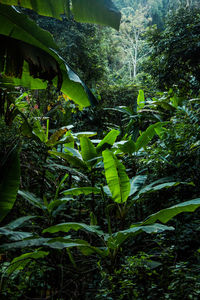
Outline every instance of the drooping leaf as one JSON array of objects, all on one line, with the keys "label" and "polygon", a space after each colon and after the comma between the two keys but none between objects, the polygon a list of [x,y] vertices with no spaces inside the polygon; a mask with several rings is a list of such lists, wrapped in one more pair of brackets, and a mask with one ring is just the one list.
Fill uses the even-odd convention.
[{"label": "drooping leaf", "polygon": [[156,224],[146,226],[134,225],[133,224],[134,227],[129,228],[129,229],[117,232],[112,235],[113,236],[108,237],[108,240],[107,240],[109,248],[114,249],[118,248],[127,238],[132,237],[142,232],[149,233],[147,234],[156,233],[160,233],[166,230],[174,230],[174,228],[170,226],[171,227],[164,225],[154,223]]},{"label": "drooping leaf", "polygon": [[135,200],[139,198],[142,195],[146,193],[148,193],[163,190],[161,189],[166,189],[168,188],[177,186],[181,184],[191,185],[195,185],[194,184],[190,182],[191,183],[183,182],[174,181],[170,181],[164,182],[167,180],[167,176],[166,178],[162,178],[149,184],[142,187],[136,197],[134,197]]},{"label": "drooping leaf", "polygon": [[34,206],[43,210],[46,210],[47,209],[45,205],[43,203],[41,199],[37,197],[33,194],[27,191],[24,191],[20,190],[19,189],[18,194],[21,196],[27,201]]},{"label": "drooping leaf", "polygon": [[[60,90],[62,83],[62,74],[58,63],[50,54],[46,52],[42,49],[21,41],[15,38],[10,37],[3,35],[2,36],[3,32],[1,31],[2,34],[0,36],[1,49],[4,58],[3,63],[0,67],[2,72],[5,77],[9,76],[10,78],[14,77],[20,79],[22,78],[24,61],[28,64],[30,76],[34,78],[38,78],[46,80],[51,83],[54,77],[58,76],[58,81],[57,85]],[[0,14],[0,21],[1,19],[1,12]],[[25,67],[23,71],[26,71]]]},{"label": "drooping leaf", "polygon": [[76,247],[87,247],[91,245],[86,241],[78,239],[73,239],[64,237],[55,237],[57,238],[52,238],[44,245],[51,248],[58,249],[62,249]]},{"label": "drooping leaf", "polygon": [[66,203],[67,204],[69,201],[73,201],[74,199],[70,197],[66,197],[64,198],[60,198],[57,200],[53,200],[48,204],[47,208],[50,213],[53,213],[51,214],[55,217],[64,207]]},{"label": "drooping leaf", "polygon": [[87,138],[92,137],[98,134],[96,133],[98,132],[93,132],[85,131],[86,132],[81,132],[73,133],[73,137],[74,136],[80,139],[82,137],[89,137]]},{"label": "drooping leaf", "polygon": [[132,153],[136,151],[136,147],[134,141],[131,139],[127,141],[123,144],[122,145],[118,145],[119,149],[125,153],[127,153],[131,155]]},{"label": "drooping leaf", "polygon": [[137,176],[136,176],[130,180],[131,187],[130,188],[130,192],[129,196],[132,196],[133,195],[140,190],[140,189],[144,184],[147,178],[147,176],[145,175],[139,175]]},{"label": "drooping leaf", "polygon": [[13,149],[11,153],[8,157],[6,161],[3,165],[0,170],[0,221],[7,215],[12,208],[15,202],[20,182],[20,169],[19,154],[17,150]]},{"label": "drooping leaf", "polygon": [[66,167],[68,166],[61,165],[54,163],[52,164],[48,164],[48,167],[51,167],[59,169],[68,171],[69,173],[79,177],[83,179],[88,182],[90,182],[89,178],[84,174],[79,171],[78,171],[74,168]]},{"label": "drooping leaf", "polygon": [[76,149],[71,147],[65,147],[65,152],[68,153],[72,154],[73,156],[79,158],[77,159],[83,160],[81,153]]},{"label": "drooping leaf", "polygon": [[81,157],[81,159],[76,156],[74,156],[70,154],[60,152],[56,151],[49,151],[50,154],[57,157],[61,158],[67,161],[71,166],[83,169],[87,169],[87,165],[86,164],[82,159]]},{"label": "drooping leaf", "polygon": [[73,188],[66,190],[62,192],[65,195],[70,195],[77,196],[81,194],[87,195],[92,193],[96,194],[100,194],[101,193],[101,189],[94,187],[79,187],[77,188]]},{"label": "drooping leaf", "polygon": [[11,240],[15,241],[22,240],[26,238],[29,238],[33,236],[33,234],[29,232],[16,231],[7,229],[6,227],[0,227],[0,235],[6,236],[7,237]]},{"label": "drooping leaf", "polygon": [[157,221],[159,221],[163,223],[166,223],[175,216],[183,212],[194,212],[199,206],[200,208],[200,198],[197,198],[192,200],[184,202],[181,203],[165,209],[163,209],[156,213],[148,217],[142,224],[142,225],[146,225],[154,223]]},{"label": "drooping leaf", "polygon": [[22,225],[28,221],[34,219],[32,218],[37,218],[34,216],[24,216],[26,217],[21,217],[15,220],[4,226],[4,228],[6,228],[10,230],[14,230],[18,228],[22,227]]},{"label": "drooping leaf", "polygon": [[[4,47],[7,52],[2,53],[0,63],[2,64],[0,67],[1,72],[0,85],[17,86],[21,85],[33,89],[46,89],[47,84],[40,79],[51,81],[66,94],[77,103],[83,106],[87,106],[96,102],[95,98],[85,84],[80,79],[70,68],[58,53],[58,49],[52,38],[51,34],[45,31],[38,26],[26,16],[18,11],[14,8],[7,5],[0,4],[0,34],[2,38],[7,40]],[[14,45],[10,48],[10,43]],[[5,59],[8,62],[5,64]],[[9,62],[10,59],[12,63]]]},{"label": "drooping leaf", "polygon": [[39,250],[36,250],[33,252],[26,253],[14,258],[11,262],[9,267],[6,269],[6,273],[9,275],[13,273],[13,272],[17,270],[22,270],[32,259],[36,260],[35,259],[43,258],[49,254],[49,252],[47,252]]},{"label": "drooping leaf", "polygon": [[[72,0],[72,11],[74,15],[75,20],[79,22],[83,22],[100,24],[110,26],[116,29],[119,29],[121,14],[110,0]],[[66,14],[68,17],[69,13],[70,1],[68,0],[56,0],[56,4],[54,0],[0,0],[0,3],[9,5],[13,5],[17,6],[19,5],[25,8],[31,9],[42,15],[56,18],[61,19],[61,15]]]},{"label": "drooping leaf", "polygon": [[66,12],[66,8],[67,0],[57,0],[55,6],[55,1],[53,0],[7,0],[0,0],[0,3],[9,5],[20,6],[26,8],[31,9],[37,12],[38,14],[55,18],[61,19],[61,14],[65,14]]},{"label": "drooping leaf", "polygon": [[140,150],[142,148],[146,147],[148,144],[152,139],[157,132],[156,133],[156,129],[160,129],[161,128],[165,125],[166,125],[166,122],[158,122],[154,124],[149,126],[140,136],[137,140],[135,144],[135,150],[136,152]]},{"label": "drooping leaf", "polygon": [[114,5],[111,0],[72,0],[72,12],[76,21],[83,22],[91,23],[95,23],[104,25],[108,25],[118,30],[119,28],[121,15],[120,13]]},{"label": "drooping leaf", "polygon": [[43,246],[51,239],[49,238],[43,238],[36,236],[37,237],[25,239],[20,241],[8,243],[3,243],[5,244],[0,245],[0,248],[8,250],[11,249],[19,249],[29,247],[34,247]]},{"label": "drooping leaf", "polygon": [[92,226],[82,223],[68,222],[70,223],[63,223],[59,224],[49,227],[44,230],[43,229],[43,233],[49,232],[50,233],[55,233],[60,231],[65,232],[69,232],[70,230],[74,230],[76,231],[81,229],[91,233],[94,233],[100,236],[104,235],[104,233],[100,230],[99,230],[97,226]]},{"label": "drooping leaf", "polygon": [[126,115],[131,116],[133,115],[133,111],[127,106],[118,106],[114,108],[104,108],[104,110],[108,110],[120,112],[125,114]]},{"label": "drooping leaf", "polygon": [[114,129],[110,131],[97,146],[96,149],[98,153],[101,152],[105,145],[107,144],[112,146],[116,140],[117,136],[121,133],[117,130]]},{"label": "drooping leaf", "polygon": [[113,200],[118,203],[122,203],[126,201],[129,195],[130,191],[130,182],[128,177],[126,173],[126,170],[124,166],[116,157],[113,153],[108,150],[104,150],[102,154],[103,154],[104,167],[105,171],[105,175],[110,191],[111,191]]}]

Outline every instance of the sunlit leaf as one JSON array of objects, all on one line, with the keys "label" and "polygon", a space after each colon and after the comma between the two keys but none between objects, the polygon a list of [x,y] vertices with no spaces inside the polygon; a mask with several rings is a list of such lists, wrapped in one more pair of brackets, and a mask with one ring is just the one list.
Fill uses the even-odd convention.
[{"label": "sunlit leaf", "polygon": [[96,148],[97,152],[101,152],[103,150],[104,146],[109,145],[111,145],[112,146],[116,140],[118,135],[121,133],[117,130],[114,129],[112,130],[103,138],[97,146]]},{"label": "sunlit leaf", "polygon": [[111,151],[107,150],[106,150],[101,154],[103,154],[103,158],[105,171],[105,175],[110,191],[111,191],[113,200],[118,203],[122,203],[126,201],[129,195],[130,191],[130,183],[129,178],[126,173],[126,170],[124,166],[115,156]]}]

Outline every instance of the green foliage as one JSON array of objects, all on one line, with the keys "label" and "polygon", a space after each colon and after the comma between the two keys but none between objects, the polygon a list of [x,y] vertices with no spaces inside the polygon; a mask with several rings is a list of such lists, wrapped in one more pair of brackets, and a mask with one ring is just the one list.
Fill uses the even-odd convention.
[{"label": "green foliage", "polygon": [[[57,47],[54,42],[50,34],[41,29],[33,22],[24,15],[20,13],[13,8],[6,6],[0,4],[1,8],[0,22],[5,25],[1,28],[2,42],[5,48],[2,51],[7,54],[1,62],[1,69],[5,76],[1,80],[2,84],[14,86],[20,85],[34,89],[45,89],[47,86],[45,82],[40,79],[48,80],[50,82],[54,81],[58,88],[68,95],[78,103],[86,107],[89,103],[88,100],[88,96],[94,99],[94,97],[85,85],[73,71],[69,67],[63,59],[59,56]],[[10,58],[14,61],[13,66],[6,63]],[[15,55],[12,51],[12,48],[15,48]],[[16,50],[18,58],[15,58]],[[54,79],[56,75],[58,79]],[[5,69],[4,65],[8,66]],[[33,77],[37,78],[35,81]]]},{"label": "green foliage", "polygon": [[105,175],[108,185],[109,188],[111,192],[113,200],[118,203],[122,203],[126,201],[129,195],[130,189],[130,184],[129,179],[126,173],[125,167],[124,166],[116,157],[113,153],[108,150],[104,150],[102,154],[103,154],[104,165],[105,171]]},{"label": "green foliage", "polygon": [[184,202],[171,207],[160,211],[149,217],[144,223],[145,224],[151,224],[159,220],[160,221],[164,223],[166,223],[172,218],[180,213],[185,212],[194,212],[200,205],[200,198]]},{"label": "green foliage", "polygon": [[65,0],[59,0],[55,7],[54,1],[44,1],[36,0],[32,1],[30,0],[26,1],[22,1],[10,0],[9,1],[1,0],[0,3],[8,5],[12,5],[19,6],[26,8],[31,9],[42,15],[57,18],[61,18],[61,15],[65,14],[69,15],[70,2],[72,2],[72,12],[76,21],[81,22],[94,23],[106,25],[111,26],[116,29],[119,29],[120,18],[120,14],[114,5],[110,0],[102,1],[103,0],[98,1],[94,0],[95,1],[87,0],[81,1],[71,0],[73,1]]},{"label": "green foliage", "polygon": [[41,251],[37,251],[36,249],[36,251],[28,253],[26,253],[14,258],[11,262],[11,265],[7,268],[6,273],[9,275],[18,270],[23,270],[27,264],[29,264],[32,259],[36,259],[43,258],[49,254],[49,252]]},{"label": "green foliage", "polygon": [[[45,36],[41,41],[43,30],[38,30],[39,39],[35,34],[35,24],[23,15],[28,14],[36,22],[52,32],[62,54],[78,70],[85,75],[100,103],[99,107],[83,109],[72,103],[68,94],[58,94],[50,85],[46,91],[28,91],[19,87],[12,91],[5,87],[0,90],[0,130],[1,178],[7,178],[6,184],[0,186],[4,196],[0,232],[0,254],[1,298],[14,300],[23,298],[84,299],[199,299],[199,233],[200,223],[198,214],[200,185],[199,180],[199,98],[188,99],[189,89],[185,95],[176,86],[163,93],[148,90],[143,86],[119,86],[137,72],[149,78],[148,74],[141,73],[141,62],[150,49],[146,47],[145,26],[159,21],[168,9],[175,5],[178,1],[136,1],[128,0],[115,3],[125,6],[134,4],[134,10],[125,8],[122,29],[127,38],[118,49],[120,33],[114,33],[107,38],[109,31],[75,22],[68,10],[68,20],[58,21],[38,17],[36,13],[20,8],[21,14],[0,1],[0,5],[16,14],[16,23],[21,25],[13,33],[20,34],[22,27],[29,33],[26,41],[17,40],[26,59],[27,76],[32,65],[42,65],[40,45],[46,47],[50,57],[54,57],[58,64],[58,72],[64,62],[46,43]],[[76,18],[102,23],[102,9],[107,5],[108,10],[104,11],[105,22],[117,27],[119,15],[110,1],[98,1],[99,9],[92,13],[97,1],[74,1],[70,9]],[[124,55],[122,50],[128,51],[129,37],[134,44],[139,36],[140,45],[137,68],[128,73],[116,74],[117,63],[125,62],[135,50]],[[60,17],[64,1],[60,0],[54,12],[50,8],[51,1],[21,1],[22,6],[53,16]],[[13,64],[9,69],[8,58],[5,54],[3,76],[13,68],[16,73],[24,70],[15,66],[16,60],[13,55]],[[4,35],[4,47],[9,55],[9,37]],[[30,49],[32,37],[37,45],[37,52]],[[11,164],[12,168],[7,167],[13,154],[17,164]],[[56,76],[49,68],[49,81],[53,81]],[[79,79],[67,69],[73,83]],[[100,75],[107,64],[110,74]],[[87,93],[86,86],[79,81],[79,86]],[[18,171],[19,159],[21,166],[20,183]],[[53,67],[51,59],[44,67]],[[189,8],[197,1],[187,1]],[[24,24],[19,22],[20,16],[24,17]],[[30,32],[27,24],[34,24]],[[132,63],[123,69],[130,70]],[[97,79],[101,79],[100,84],[95,86]],[[106,62],[102,66],[101,62],[106,56]],[[38,75],[44,71],[39,67]],[[114,87],[107,83],[115,82]],[[21,150],[17,155],[18,144]],[[10,178],[14,184],[11,189]],[[11,0],[6,4],[16,3]],[[176,33],[169,32],[170,37]],[[14,49],[15,39],[12,44]]]},{"label": "green foliage", "polygon": [[199,49],[198,38],[199,40],[199,9],[192,8],[188,7],[184,8],[183,7],[176,11],[172,12],[167,19],[165,30],[160,32],[156,29],[149,32],[149,39],[152,47],[152,51],[148,63],[148,71],[153,77],[158,87],[162,89],[172,87],[170,86],[176,85],[186,93],[188,93],[191,88],[194,92],[198,91],[199,83],[198,55]]},{"label": "green foliage", "polygon": [[0,222],[7,215],[12,208],[15,202],[20,182],[20,169],[19,156],[19,152],[15,147],[9,151],[6,155],[6,158],[2,157],[3,159],[0,170],[1,171],[0,180]]}]

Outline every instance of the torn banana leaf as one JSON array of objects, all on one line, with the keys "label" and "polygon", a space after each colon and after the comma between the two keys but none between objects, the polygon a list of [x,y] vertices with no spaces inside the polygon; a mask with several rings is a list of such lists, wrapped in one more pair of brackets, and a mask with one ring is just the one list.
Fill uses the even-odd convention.
[{"label": "torn banana leaf", "polygon": [[18,11],[14,8],[9,6],[0,4],[0,42],[1,46],[0,53],[0,87],[18,86],[22,86],[34,89],[45,89],[48,82],[52,83],[65,94],[70,97],[73,101],[82,106],[88,106],[96,103],[96,99],[87,87],[81,80],[58,54],[58,49],[50,33],[42,29],[38,26],[26,16]]}]

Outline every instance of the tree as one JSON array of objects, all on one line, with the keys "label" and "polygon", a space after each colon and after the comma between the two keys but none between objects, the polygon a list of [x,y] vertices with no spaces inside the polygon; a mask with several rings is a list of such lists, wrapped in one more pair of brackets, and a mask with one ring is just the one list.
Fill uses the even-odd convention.
[{"label": "tree", "polygon": [[[139,7],[136,10],[131,7],[126,7],[122,9],[122,19],[119,32],[112,32],[111,49],[111,54],[114,58],[112,63],[113,67],[112,71],[115,75],[115,77],[121,78],[123,82],[129,83],[134,81],[137,75],[140,70],[140,65],[143,58],[147,55],[148,51],[147,43],[143,37],[146,28],[151,20],[152,19],[148,17],[146,7],[137,6]],[[115,53],[115,56],[112,54]]]},{"label": "tree", "polygon": [[170,14],[167,21],[165,30],[161,32],[156,29],[152,29],[149,33],[149,41],[152,48],[152,52],[145,68],[151,74],[155,81],[157,86],[162,89],[171,87],[175,84],[181,89],[185,88],[190,89],[190,88],[194,89],[198,87],[200,82],[200,71],[199,64],[200,60],[199,55],[200,47],[199,43],[200,33],[200,10],[198,9],[186,7],[188,8],[182,8]]}]

